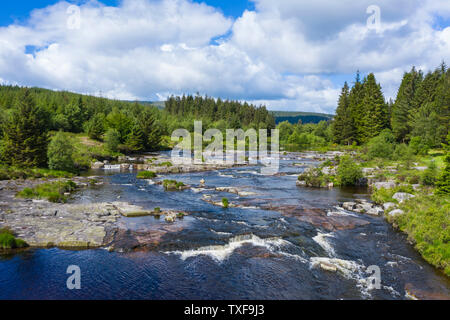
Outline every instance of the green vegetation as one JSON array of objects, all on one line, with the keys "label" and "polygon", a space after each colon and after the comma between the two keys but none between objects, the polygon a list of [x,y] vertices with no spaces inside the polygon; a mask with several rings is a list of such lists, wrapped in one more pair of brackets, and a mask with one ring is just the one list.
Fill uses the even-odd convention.
[{"label": "green vegetation", "polygon": [[152,179],[157,177],[156,173],[151,171],[142,171],[137,174],[137,179]]},{"label": "green vegetation", "polygon": [[166,191],[180,190],[186,185],[182,182],[179,182],[175,180],[164,180],[163,182],[163,186]]},{"label": "green vegetation", "polygon": [[337,171],[337,178],[340,186],[350,186],[361,185],[361,179],[363,178],[363,174],[361,168],[357,165],[355,165],[353,160],[349,156],[345,156],[340,159],[340,162]]},{"label": "green vegetation", "polygon": [[429,263],[443,270],[450,277],[450,201],[448,197],[431,196],[423,195],[407,201],[399,207],[406,213],[402,215],[397,215],[389,218],[391,222],[397,225],[399,229],[408,234],[410,240],[415,243],[416,248]]},{"label": "green vegetation", "polygon": [[26,188],[19,192],[16,197],[19,197],[29,199],[44,199],[56,203],[62,203],[67,202],[67,197],[64,193],[69,193],[74,191],[77,187],[73,181],[70,180],[65,182],[61,181],[54,182],[41,184],[36,186],[32,188]]},{"label": "green vegetation", "polygon": [[328,185],[332,182],[336,182],[336,180],[330,175],[325,174],[322,172],[322,168],[310,168],[307,170],[305,170],[305,172],[301,174],[298,178],[299,181],[304,181],[306,184],[306,186],[318,188],[323,188],[328,187]]},{"label": "green vegetation", "polygon": [[47,169],[31,168],[21,168],[9,166],[0,166],[0,180],[30,179],[46,178],[50,179],[57,178],[73,178],[73,173],[63,171],[59,171]]},{"label": "green vegetation", "polygon": [[230,202],[229,204],[229,200],[227,198],[223,198],[222,200],[222,204],[224,208],[229,208]]},{"label": "green vegetation", "polygon": [[49,160],[48,164],[50,169],[54,170],[69,171],[73,171],[75,168],[75,164],[73,159],[74,149],[73,145],[66,135],[62,132],[58,132],[53,138],[50,143],[48,147],[47,155]]},{"label": "green vegetation", "polygon": [[20,239],[16,239],[13,232],[8,228],[0,228],[0,250],[15,249],[23,248],[28,247],[28,244],[24,241]]}]

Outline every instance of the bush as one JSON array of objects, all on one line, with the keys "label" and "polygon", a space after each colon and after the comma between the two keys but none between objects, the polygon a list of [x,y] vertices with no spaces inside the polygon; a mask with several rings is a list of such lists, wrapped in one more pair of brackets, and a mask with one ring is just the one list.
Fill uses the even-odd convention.
[{"label": "bush", "polygon": [[378,136],[371,139],[368,144],[368,157],[372,159],[375,158],[379,158],[390,159],[393,157],[395,144],[394,146],[395,137],[390,130],[386,129]]},{"label": "bush", "polygon": [[105,145],[107,150],[111,152],[117,152],[119,151],[120,139],[120,133],[115,129],[110,129],[106,132],[105,137]]},{"label": "bush", "polygon": [[312,187],[319,188],[327,187],[330,182],[334,182],[331,176],[324,174],[323,173],[321,168],[311,168],[300,175],[298,178],[299,181],[305,181],[305,182],[308,187]]},{"label": "bush", "polygon": [[438,191],[439,194],[450,194],[450,154],[448,154],[445,159],[446,165],[439,179],[436,184]]},{"label": "bush", "polygon": [[227,198],[223,198],[222,200],[222,204],[224,208],[228,208],[229,206],[229,200]]},{"label": "bush", "polygon": [[363,173],[360,167],[354,163],[351,157],[347,156],[343,156],[340,161],[337,171],[337,178],[341,186],[351,186],[360,185],[363,177]]},{"label": "bush", "polygon": [[157,177],[156,173],[151,171],[142,171],[137,174],[137,179],[152,179]]},{"label": "bush", "polygon": [[74,149],[73,145],[68,137],[63,132],[58,132],[53,138],[49,144],[47,153],[48,159],[48,165],[51,170],[57,170],[71,172],[75,172],[75,166],[73,158]]},{"label": "bush", "polygon": [[394,159],[392,160],[401,160],[405,161],[405,164],[407,168],[409,168],[414,159],[414,151],[410,147],[405,144],[398,144],[395,148],[392,158]]},{"label": "bush", "polygon": [[20,239],[16,239],[10,230],[2,229],[0,229],[0,249],[14,249],[27,247],[28,245],[26,242]]},{"label": "bush", "polygon": [[167,190],[180,190],[183,186],[184,188],[185,184],[181,182],[179,182],[175,180],[164,180],[163,183],[163,187]]},{"label": "bush", "polygon": [[412,150],[413,150],[414,154],[419,155],[427,155],[429,150],[430,150],[430,146],[420,137],[413,137],[411,140],[409,145]]},{"label": "bush", "polygon": [[437,171],[437,167],[435,161],[432,161],[428,167],[423,173],[421,177],[421,184],[428,186],[434,186],[437,181],[438,172]]}]

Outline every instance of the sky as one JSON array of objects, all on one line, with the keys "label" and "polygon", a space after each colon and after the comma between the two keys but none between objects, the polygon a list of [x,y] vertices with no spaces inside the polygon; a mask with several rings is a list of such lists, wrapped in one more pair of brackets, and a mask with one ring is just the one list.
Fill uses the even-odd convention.
[{"label": "sky", "polygon": [[0,83],[42,87],[57,90],[65,90],[127,100],[164,100],[171,94],[199,94],[266,105],[270,110],[302,111],[334,113],[341,88],[345,81],[353,83],[357,69],[364,76],[372,71],[381,84],[386,98],[395,98],[403,73],[415,66],[426,72],[435,68],[443,61],[450,61],[450,0],[232,0],[83,0],[69,1],[47,0],[17,0],[0,2]]}]

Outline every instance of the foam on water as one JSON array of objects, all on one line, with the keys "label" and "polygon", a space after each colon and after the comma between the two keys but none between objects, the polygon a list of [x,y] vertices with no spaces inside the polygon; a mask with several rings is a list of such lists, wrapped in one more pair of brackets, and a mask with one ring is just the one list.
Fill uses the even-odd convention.
[{"label": "foam on water", "polygon": [[179,255],[183,261],[193,257],[201,256],[201,255],[210,257],[214,260],[220,263],[229,258],[235,250],[247,244],[257,247],[262,247],[273,253],[280,254],[289,257],[295,257],[296,260],[302,260],[306,261],[305,259],[299,256],[290,254],[282,251],[281,248],[292,244],[289,242],[280,238],[274,238],[262,239],[252,234],[247,235],[243,235],[230,238],[228,244],[222,245],[202,247],[197,249],[184,251],[180,251],[166,252],[166,254],[172,254]]},{"label": "foam on water", "polygon": [[328,238],[332,238],[335,236],[331,233],[327,234],[325,234],[318,232],[318,233],[314,238],[313,236],[313,240],[321,246],[327,253],[330,257],[334,257],[335,256],[335,252],[334,249],[330,243],[327,239]]}]

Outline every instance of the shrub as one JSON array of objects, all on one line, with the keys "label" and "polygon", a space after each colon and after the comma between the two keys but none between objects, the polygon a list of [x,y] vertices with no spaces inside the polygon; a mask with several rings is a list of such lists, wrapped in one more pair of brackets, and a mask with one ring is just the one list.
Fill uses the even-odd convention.
[{"label": "shrub", "polygon": [[439,179],[436,184],[438,191],[439,194],[450,194],[450,154],[448,154],[445,159],[446,165]]},{"label": "shrub", "polygon": [[229,200],[227,198],[223,198],[222,200],[222,204],[224,208],[228,208],[229,206]]},{"label": "shrub", "polygon": [[73,145],[67,135],[59,131],[53,138],[49,144],[47,153],[48,159],[48,165],[51,170],[57,170],[70,172],[74,172],[75,168],[73,157],[74,149]]},{"label": "shrub", "polygon": [[322,172],[321,168],[312,168],[302,173],[298,178],[298,180],[303,181],[305,181],[306,185],[310,187],[317,187],[315,188],[327,187],[330,182],[334,182],[331,176],[327,175]]},{"label": "shrub", "polygon": [[142,171],[137,174],[137,179],[152,179],[157,177],[156,173],[151,171]]},{"label": "shrub", "polygon": [[423,173],[421,177],[421,184],[429,186],[434,186],[437,181],[438,172],[437,171],[437,167],[435,161],[432,161],[428,167]]},{"label": "shrub", "polygon": [[105,146],[108,151],[113,152],[118,152],[120,143],[121,143],[120,138],[121,137],[119,131],[118,131],[115,129],[110,129],[106,132],[105,137]]},{"label": "shrub", "polygon": [[379,158],[390,159],[393,157],[394,149],[394,144],[395,138],[390,130],[386,129],[378,136],[371,139],[368,144],[368,155],[371,159],[375,158]]},{"label": "shrub", "polygon": [[340,161],[337,171],[337,178],[340,185],[345,186],[352,186],[359,185],[362,178],[363,178],[363,174],[361,168],[355,164],[351,157],[347,156],[343,156]]},{"label": "shrub", "polygon": [[0,229],[0,249],[14,249],[27,247],[28,245],[26,242],[20,239],[16,239],[12,233],[9,229]]},{"label": "shrub", "polygon": [[430,149],[430,146],[420,137],[413,137],[411,140],[409,145],[413,151],[415,155],[426,155]]},{"label": "shrub", "polygon": [[163,187],[167,190],[178,190],[185,186],[185,184],[181,182],[179,182],[175,180],[164,180],[163,183]]}]

